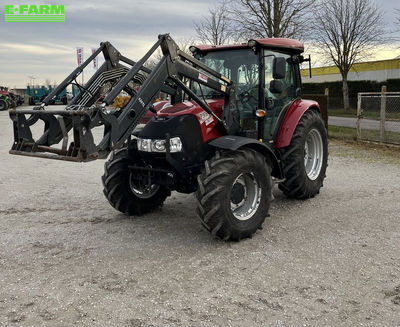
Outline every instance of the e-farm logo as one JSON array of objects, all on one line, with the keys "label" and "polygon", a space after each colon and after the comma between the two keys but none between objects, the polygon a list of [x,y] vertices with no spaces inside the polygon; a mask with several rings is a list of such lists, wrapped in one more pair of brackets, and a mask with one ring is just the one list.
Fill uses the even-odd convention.
[{"label": "e-farm logo", "polygon": [[23,5],[5,5],[5,22],[65,22],[65,14],[64,5]]}]

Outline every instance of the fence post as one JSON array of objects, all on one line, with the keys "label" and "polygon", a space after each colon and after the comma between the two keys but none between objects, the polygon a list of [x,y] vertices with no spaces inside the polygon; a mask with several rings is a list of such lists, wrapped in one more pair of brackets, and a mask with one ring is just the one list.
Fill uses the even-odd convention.
[{"label": "fence post", "polygon": [[380,142],[384,142],[385,140],[385,132],[386,104],[386,96],[387,88],[384,84],[381,89],[381,99],[380,118]]},{"label": "fence post", "polygon": [[357,108],[357,140],[360,140],[361,138],[361,128],[360,124],[361,116],[361,93],[358,93]]},{"label": "fence post", "polygon": [[325,97],[326,95],[327,103],[327,110],[329,107],[329,88],[325,88],[324,93]]}]

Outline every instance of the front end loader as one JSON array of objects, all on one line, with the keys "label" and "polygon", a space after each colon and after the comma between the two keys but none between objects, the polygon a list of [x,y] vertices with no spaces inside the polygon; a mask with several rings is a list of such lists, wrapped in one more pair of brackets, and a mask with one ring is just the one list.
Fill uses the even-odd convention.
[{"label": "front end loader", "polygon": [[[163,34],[138,63],[124,56],[108,42],[101,43],[99,49],[77,68],[37,106],[30,110],[9,110],[14,128],[14,140],[10,154],[82,162],[108,157],[102,179],[106,198],[114,208],[129,215],[145,214],[161,206],[171,192],[194,193],[197,200],[197,211],[203,226],[215,236],[225,240],[240,240],[253,235],[262,225],[269,212],[273,183],[279,183],[279,187],[289,198],[313,198],[322,187],[327,164],[327,138],[318,103],[301,99],[302,92],[299,65],[305,60],[301,54],[304,49],[300,42],[287,39],[256,39],[240,45],[190,47],[193,57],[180,50],[168,34]],[[80,91],[63,110],[46,110],[46,106],[71,84]],[[106,61],[85,85],[78,84],[77,78],[86,66],[101,52]],[[145,64],[159,47],[164,55],[152,70],[146,68]],[[121,106],[115,106],[115,100],[127,93],[130,99]],[[168,96],[168,100],[153,103],[161,92]],[[44,130],[35,138],[39,120],[44,124]]]}]

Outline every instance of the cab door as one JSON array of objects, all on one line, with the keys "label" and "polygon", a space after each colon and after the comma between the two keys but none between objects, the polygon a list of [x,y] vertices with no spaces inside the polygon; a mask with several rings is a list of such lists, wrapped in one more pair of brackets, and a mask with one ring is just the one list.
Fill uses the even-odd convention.
[{"label": "cab door", "polygon": [[[293,61],[291,55],[275,52],[268,50],[264,50],[264,62],[265,92],[265,102],[266,114],[264,122],[264,139],[267,143],[272,140],[276,124],[280,115],[281,111],[295,99],[297,98],[296,92],[297,86]],[[275,78],[273,73],[274,61],[277,58],[283,58],[285,63],[284,77],[279,79]],[[280,83],[282,87],[279,91],[273,86]]]}]

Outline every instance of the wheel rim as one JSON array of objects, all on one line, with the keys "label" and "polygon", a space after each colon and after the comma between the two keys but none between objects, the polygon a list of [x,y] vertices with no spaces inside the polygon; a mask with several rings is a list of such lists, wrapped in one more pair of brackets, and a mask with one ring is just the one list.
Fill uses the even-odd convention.
[{"label": "wheel rim", "polygon": [[313,180],[317,179],[321,171],[323,159],[323,144],[322,137],[320,133],[317,129],[312,129],[308,134],[306,140],[304,150],[304,162],[305,170],[309,179]]},{"label": "wheel rim", "polygon": [[260,204],[261,200],[261,188],[258,182],[253,173],[245,173],[239,175],[235,180],[232,185],[230,197],[230,204],[232,213],[234,217],[242,221],[250,219],[256,212]]},{"label": "wheel rim", "polygon": [[160,185],[147,183],[143,181],[134,180],[132,177],[132,173],[131,173],[129,178],[129,182],[131,190],[137,198],[146,199],[150,198],[153,196],[157,193],[160,187]]}]

